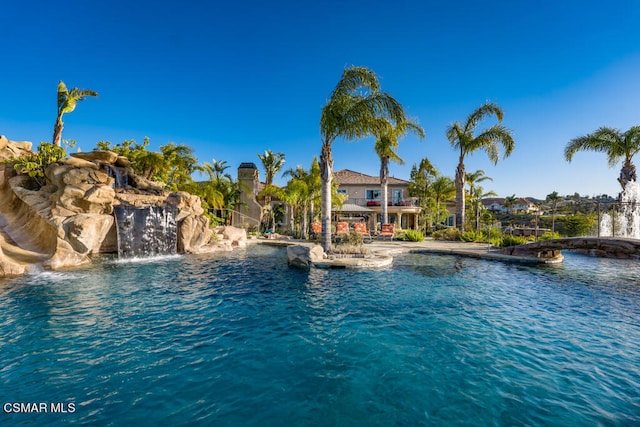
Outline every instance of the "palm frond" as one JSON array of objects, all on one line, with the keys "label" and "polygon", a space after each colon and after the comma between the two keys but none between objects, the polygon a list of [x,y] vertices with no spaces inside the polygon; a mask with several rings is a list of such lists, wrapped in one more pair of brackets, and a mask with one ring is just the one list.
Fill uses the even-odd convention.
[{"label": "palm frond", "polygon": [[498,121],[501,122],[503,118],[503,111],[497,104],[488,102],[483,105],[474,111],[468,116],[464,129],[465,133],[473,131],[480,121],[487,117],[491,115],[495,115]]}]

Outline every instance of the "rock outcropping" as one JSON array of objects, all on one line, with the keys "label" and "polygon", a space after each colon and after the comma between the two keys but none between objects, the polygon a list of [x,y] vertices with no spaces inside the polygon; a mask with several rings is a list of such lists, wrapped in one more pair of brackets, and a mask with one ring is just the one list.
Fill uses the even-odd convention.
[{"label": "rock outcropping", "polygon": [[14,169],[12,159],[33,154],[30,142],[13,142],[2,136],[0,140],[0,187],[0,276],[14,275],[41,269],[57,269],[89,263],[91,254],[117,252],[117,237],[113,209],[117,204],[139,207],[157,206],[172,207],[177,211],[178,236],[177,251],[181,253],[199,253],[227,250],[232,246],[242,246],[246,240],[246,231],[232,228],[222,234],[222,238],[213,235],[208,218],[204,215],[199,197],[183,192],[166,192],[159,183],[147,180],[135,174],[127,159],[108,151],[97,151],[86,153],[74,153],[71,157],[50,165],[46,169],[46,186],[37,189],[30,177],[18,174]]}]

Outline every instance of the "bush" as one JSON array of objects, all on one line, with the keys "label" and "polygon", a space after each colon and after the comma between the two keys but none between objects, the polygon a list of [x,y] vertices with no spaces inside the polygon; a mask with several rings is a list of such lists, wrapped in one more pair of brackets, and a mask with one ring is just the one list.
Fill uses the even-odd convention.
[{"label": "bush", "polygon": [[501,240],[500,244],[497,246],[501,246],[503,247],[521,245],[527,243],[527,239],[525,237],[519,236],[504,235]]},{"label": "bush", "polygon": [[409,241],[418,242],[420,242],[424,240],[424,235],[423,231],[407,229],[405,233],[405,239]]},{"label": "bush", "polygon": [[466,231],[460,234],[460,240],[466,242],[478,242],[483,241],[485,236],[484,235],[481,231]]},{"label": "bush", "polygon": [[[41,142],[37,150],[36,154],[15,159],[14,169],[20,174],[26,174],[35,180],[40,187],[45,185],[46,181],[45,171],[48,165],[58,161],[66,157],[66,147],[61,146],[59,147],[51,143]],[[63,145],[70,147],[75,146],[75,141],[68,141],[64,140]]]},{"label": "bush", "polygon": [[436,231],[432,233],[432,237],[436,240],[456,241],[460,240],[460,231],[456,228],[447,228],[447,229]]},{"label": "bush", "polygon": [[548,231],[543,234],[544,235],[539,236],[539,240],[543,241],[561,238],[561,235],[557,232],[553,233],[550,231]]}]

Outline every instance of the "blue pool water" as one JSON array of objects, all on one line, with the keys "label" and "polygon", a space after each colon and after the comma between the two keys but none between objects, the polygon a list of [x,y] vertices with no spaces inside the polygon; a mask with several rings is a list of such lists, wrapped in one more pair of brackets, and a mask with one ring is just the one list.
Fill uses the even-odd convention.
[{"label": "blue pool water", "polygon": [[219,255],[171,257],[156,261],[119,263],[106,258],[90,268],[0,281],[0,404],[27,402],[63,403],[68,413],[0,413],[0,425],[208,425],[225,426],[314,425],[325,426],[485,425],[640,426],[640,266],[638,262],[605,260],[568,254],[562,266],[535,267],[440,255],[410,254],[397,257],[392,268],[369,271],[288,269],[284,249],[261,246]]}]

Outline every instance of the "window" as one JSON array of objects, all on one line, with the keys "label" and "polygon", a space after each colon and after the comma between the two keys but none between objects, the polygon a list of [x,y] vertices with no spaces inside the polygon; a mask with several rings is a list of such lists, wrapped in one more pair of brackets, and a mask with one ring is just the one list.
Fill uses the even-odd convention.
[{"label": "window", "polygon": [[337,189],[337,193],[339,194],[343,194],[345,195],[347,194],[347,190],[345,189],[339,189],[341,188]]},{"label": "window", "polygon": [[392,202],[395,206],[396,205],[402,201],[402,189],[394,189],[393,191]]},{"label": "window", "polygon": [[366,190],[366,199],[369,200],[379,200],[381,197],[381,190],[377,189],[375,190]]}]

